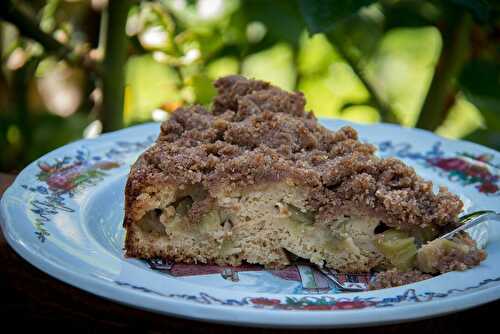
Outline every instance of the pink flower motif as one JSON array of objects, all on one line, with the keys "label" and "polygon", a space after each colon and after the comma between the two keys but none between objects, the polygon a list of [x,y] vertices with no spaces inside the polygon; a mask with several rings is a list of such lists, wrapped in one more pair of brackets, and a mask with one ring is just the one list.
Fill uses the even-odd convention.
[{"label": "pink flower motif", "polygon": [[319,305],[307,305],[302,308],[305,310],[317,311],[328,310],[333,310],[337,309],[337,306],[335,305],[321,304],[317,304]]},{"label": "pink flower motif", "polygon": [[477,177],[483,179],[490,179],[492,176],[488,169],[484,167],[475,165],[469,165],[469,167],[466,172],[466,174],[472,177]]},{"label": "pink flower motif", "polygon": [[249,300],[254,304],[266,306],[271,306],[278,305],[282,302],[278,299],[274,299],[268,298],[261,297],[257,298],[253,298]]},{"label": "pink flower motif", "polygon": [[56,175],[52,175],[47,179],[47,183],[50,188],[64,190],[71,190],[74,186],[73,182],[74,177],[66,175],[54,174]]},{"label": "pink flower motif", "polygon": [[467,162],[458,158],[435,158],[437,159],[429,160],[430,164],[447,171],[454,171],[452,170],[461,171],[465,171],[468,167],[469,166]]},{"label": "pink flower motif", "polygon": [[349,309],[359,309],[364,308],[370,305],[370,304],[364,301],[340,301],[336,303],[336,307],[339,309],[344,309],[342,310]]},{"label": "pink flower motif", "polygon": [[478,189],[481,193],[488,193],[492,194],[497,192],[499,189],[499,187],[495,184],[491,182],[485,182],[480,185]]}]

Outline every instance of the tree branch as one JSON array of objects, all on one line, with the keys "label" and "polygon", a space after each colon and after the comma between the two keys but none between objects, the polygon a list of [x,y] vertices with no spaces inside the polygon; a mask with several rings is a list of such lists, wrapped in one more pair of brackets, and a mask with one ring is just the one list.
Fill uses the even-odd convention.
[{"label": "tree branch", "polygon": [[22,35],[28,38],[32,39],[41,44],[47,53],[51,53],[66,60],[69,64],[80,66],[93,71],[97,70],[96,66],[90,62],[81,55],[77,54],[74,50],[66,45],[61,43],[49,34],[40,29],[38,23],[29,15],[11,1],[0,1],[0,18],[15,25]]},{"label": "tree branch", "polygon": [[454,19],[450,20],[442,33],[442,50],[426,97],[424,101],[416,127],[433,131],[437,129],[441,123],[446,119],[447,112],[451,106],[449,102],[456,92],[455,82],[463,67],[467,59],[469,51],[469,47],[470,33],[472,25],[472,17],[465,11],[452,15]]},{"label": "tree branch", "polygon": [[327,36],[329,40],[335,47],[341,56],[347,63],[352,69],[369,93],[373,101],[375,106],[378,110],[380,114],[383,121],[390,123],[399,123],[399,122],[396,116],[389,105],[388,105],[380,95],[379,91],[376,88],[368,79],[364,71],[356,60],[353,58],[334,34],[335,33],[329,33]]}]

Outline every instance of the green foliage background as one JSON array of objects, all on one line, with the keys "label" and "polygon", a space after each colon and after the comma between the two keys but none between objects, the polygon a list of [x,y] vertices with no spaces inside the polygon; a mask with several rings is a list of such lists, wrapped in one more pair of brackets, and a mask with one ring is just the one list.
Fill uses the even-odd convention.
[{"label": "green foliage background", "polygon": [[[271,82],[285,89],[302,91],[306,95],[308,109],[313,109],[318,117],[332,117],[367,123],[384,121],[427,128],[447,137],[468,139],[500,149],[500,26],[499,5],[488,1],[458,0],[426,1],[414,0],[284,1],[244,0],[209,1],[132,1],[124,28],[129,42],[125,65],[125,94],[123,110],[103,110],[101,82],[106,72],[93,71],[80,64],[74,65],[68,57],[60,57],[19,32],[24,30],[6,22],[1,23],[2,73],[0,77],[0,171],[14,171],[51,149],[89,133],[104,113],[123,113],[124,126],[163,118],[178,106],[195,103],[209,105],[215,93],[211,82],[220,76],[237,73]],[[100,61],[106,34],[106,6],[106,1],[48,1],[33,1],[24,7],[42,31]],[[71,113],[62,116],[55,113],[43,87],[51,79],[63,84],[55,85],[60,100],[70,86],[81,92]],[[15,61],[21,52],[24,56],[19,67]],[[432,119],[440,120],[437,127]]]}]

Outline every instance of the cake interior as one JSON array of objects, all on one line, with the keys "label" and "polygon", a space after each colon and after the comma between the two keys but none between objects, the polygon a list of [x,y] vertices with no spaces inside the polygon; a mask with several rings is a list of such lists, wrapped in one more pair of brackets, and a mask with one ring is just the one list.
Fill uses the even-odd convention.
[{"label": "cake interior", "polygon": [[229,192],[221,191],[210,197],[199,184],[181,189],[167,189],[147,199],[151,206],[144,209],[142,217],[134,224],[129,227],[134,247],[149,258],[168,258],[176,262],[193,263],[211,263],[237,266],[244,262],[264,265],[269,268],[277,268],[289,265],[294,258],[299,257],[319,266],[324,266],[346,272],[365,272],[374,269],[396,268],[400,270],[409,270],[415,266],[417,259],[417,246],[432,238],[435,232],[429,229],[420,229],[409,232],[389,229],[377,218],[364,215],[341,215],[331,221],[315,220],[316,213],[306,209],[307,190],[290,181],[264,184]]}]

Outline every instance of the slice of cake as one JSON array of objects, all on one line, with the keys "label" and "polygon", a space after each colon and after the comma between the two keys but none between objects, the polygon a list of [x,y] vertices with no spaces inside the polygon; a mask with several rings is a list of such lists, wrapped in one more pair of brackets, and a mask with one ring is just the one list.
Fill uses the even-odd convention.
[{"label": "slice of cake", "polygon": [[462,207],[460,199],[443,188],[434,194],[431,183],[418,177],[413,169],[396,159],[382,159],[374,155],[375,147],[358,140],[356,130],[346,126],[333,133],[319,124],[313,114],[304,110],[305,101],[302,94],[285,92],[265,82],[250,80],[237,76],[220,78],[215,84],[218,91],[211,112],[200,106],[177,109],[161,127],[161,132],[155,144],[141,155],[131,170],[126,187],[125,220],[126,236],[125,247],[127,256],[143,258],[161,258],[183,263],[211,263],[236,266],[246,262],[277,268],[290,264],[290,258],[297,256],[318,265],[346,272],[361,272],[390,269],[403,272],[417,269],[432,273],[467,268],[477,264],[485,257],[467,237],[443,243],[433,242],[427,245],[441,230],[455,224]]}]

